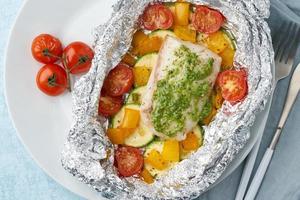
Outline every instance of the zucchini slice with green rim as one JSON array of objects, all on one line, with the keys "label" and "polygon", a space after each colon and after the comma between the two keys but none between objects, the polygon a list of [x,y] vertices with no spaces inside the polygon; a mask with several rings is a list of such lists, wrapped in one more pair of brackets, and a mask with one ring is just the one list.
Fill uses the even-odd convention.
[{"label": "zucchini slice with green rim", "polygon": [[145,67],[152,70],[152,69],[156,64],[158,58],[158,54],[156,53],[151,53],[147,54],[138,59],[135,65],[134,64],[134,68],[139,67]]},{"label": "zucchini slice with green rim", "polygon": [[169,30],[157,30],[155,31],[154,31],[149,34],[149,37],[160,37],[161,39],[165,39],[165,38],[167,35],[175,37],[177,37],[173,31]]},{"label": "zucchini slice with green rim", "polygon": [[128,108],[136,110],[140,110],[140,106],[135,104],[127,104],[129,105],[124,105],[118,113],[113,117],[111,123],[112,121],[112,127],[114,128],[118,128],[121,124],[124,116],[125,108]]},{"label": "zucchini slice with green rim", "polygon": [[146,90],[146,86],[141,86],[143,87],[139,87],[131,91],[131,92],[128,96],[126,100],[126,104],[134,104],[141,105],[142,100],[142,96],[143,97]]},{"label": "zucchini slice with green rim", "polygon": [[[154,135],[150,129],[140,121],[139,127],[136,128],[133,134],[132,134],[127,138],[125,140],[125,145],[131,146],[134,147],[141,147],[146,145],[151,142],[154,138]],[[122,109],[113,117],[112,122],[112,127],[114,128],[118,128],[122,122],[124,116],[125,110],[125,108],[128,108],[136,110],[140,110],[140,106],[135,104],[127,104],[122,107]]]},{"label": "zucchini slice with green rim", "polygon": [[231,48],[234,50],[236,50],[236,41],[235,37],[230,30],[223,28],[221,30],[224,34],[225,32],[226,38],[230,44]]}]

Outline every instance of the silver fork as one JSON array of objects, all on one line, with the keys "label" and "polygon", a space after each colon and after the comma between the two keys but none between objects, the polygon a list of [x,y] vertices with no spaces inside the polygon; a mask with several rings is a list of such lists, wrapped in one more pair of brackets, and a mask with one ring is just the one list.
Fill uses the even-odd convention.
[{"label": "silver fork", "polygon": [[[279,28],[280,32],[277,32],[273,38],[273,44],[275,52],[275,82],[273,88],[273,92],[275,89],[278,81],[286,77],[290,74],[294,61],[294,57],[296,53],[298,42],[299,37],[300,39],[300,29],[299,25],[293,22],[283,22]],[[238,189],[235,200],[239,200],[243,199],[254,165],[257,156],[263,133],[262,131],[257,141],[252,150],[248,156],[243,172]],[[249,200],[254,198],[260,185],[264,175],[268,167],[267,163],[261,171],[261,175],[259,179],[255,181],[255,185],[251,184],[251,189],[250,187],[245,199]],[[280,134],[276,134],[276,144]],[[270,162],[272,156],[271,153],[268,158]],[[252,195],[250,197],[250,191]]]}]

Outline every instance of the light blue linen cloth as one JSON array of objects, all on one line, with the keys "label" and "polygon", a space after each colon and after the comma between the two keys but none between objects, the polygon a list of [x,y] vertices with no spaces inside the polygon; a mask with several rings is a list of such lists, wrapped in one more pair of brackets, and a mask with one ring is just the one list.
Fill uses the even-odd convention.
[{"label": "light blue linen cloth", "polygon": [[[74,200],[82,198],[68,191],[50,178],[36,165],[17,138],[16,133],[8,116],[7,108],[5,104],[3,90],[4,52],[5,47],[7,43],[9,31],[23,0],[0,0],[0,73],[1,77],[0,82],[0,183],[0,200]],[[300,153],[300,132],[300,97],[298,99],[283,131],[283,135],[280,140],[260,191],[257,197],[258,200],[296,200],[300,199]],[[288,85],[289,78],[278,83],[278,88],[275,92],[274,102],[272,108],[257,161],[258,162],[261,158],[272,137],[276,124],[279,119],[279,114],[282,108]],[[242,171],[243,164],[232,174],[210,191],[197,198],[200,200],[233,200],[234,198]],[[293,15],[290,9],[300,16],[300,0],[290,0],[284,1],[287,6],[283,5],[277,0],[272,0],[272,7],[271,18],[269,21],[272,31],[276,32],[279,24],[284,20],[297,20],[300,24],[300,19]],[[279,7],[285,14],[279,14],[274,7]],[[296,61],[300,62],[299,52]]]}]

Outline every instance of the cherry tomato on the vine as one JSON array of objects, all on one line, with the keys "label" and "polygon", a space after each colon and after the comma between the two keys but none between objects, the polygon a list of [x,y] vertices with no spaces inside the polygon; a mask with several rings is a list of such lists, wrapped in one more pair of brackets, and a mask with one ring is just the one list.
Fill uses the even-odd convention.
[{"label": "cherry tomato on the vine", "polygon": [[94,53],[92,49],[86,44],[82,42],[73,42],[70,44],[64,49],[63,54],[63,63],[64,67],[68,68],[72,74],[78,74],[86,72],[90,69],[91,65],[91,62],[94,56]]},{"label": "cherry tomato on the vine", "polygon": [[49,34],[41,34],[34,39],[31,46],[31,51],[34,58],[39,62],[46,64],[50,64],[54,63],[60,59],[62,55],[63,50],[62,47],[60,40]]},{"label": "cherry tomato on the vine", "polygon": [[67,77],[65,70],[63,68],[56,64],[45,64],[39,71],[36,77],[36,81],[38,88],[46,94],[52,96],[56,96],[62,93],[68,88]]}]

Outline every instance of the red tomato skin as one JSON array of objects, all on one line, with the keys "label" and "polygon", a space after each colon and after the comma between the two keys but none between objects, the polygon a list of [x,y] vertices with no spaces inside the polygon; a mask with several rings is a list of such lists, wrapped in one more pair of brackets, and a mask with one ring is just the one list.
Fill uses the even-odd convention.
[{"label": "red tomato skin", "polygon": [[100,92],[102,93],[99,100],[98,113],[98,114],[103,116],[106,117],[110,117],[118,113],[122,107],[123,103],[123,98],[122,96],[116,97],[111,97],[105,94],[105,92]]},{"label": "red tomato skin", "polygon": [[[223,25],[225,18],[219,11],[212,9],[206,6],[200,5],[199,4],[196,8],[195,13],[193,13],[192,18],[192,23],[195,29],[200,32],[204,33],[209,34],[213,33],[219,30],[222,25]],[[214,22],[210,24],[208,23],[212,20],[214,20]]]},{"label": "red tomato skin", "polygon": [[[60,40],[53,36],[49,34],[41,34],[35,38],[34,39],[31,46],[31,51],[34,58],[35,59],[39,62],[46,64],[50,64],[54,63],[60,59],[58,58],[62,56],[63,49]],[[44,51],[48,51],[51,54],[55,56],[45,56],[45,55]]]},{"label": "red tomato skin", "polygon": [[[36,77],[36,82],[39,89],[46,94],[50,96],[57,96],[61,94],[66,90],[67,86],[67,76],[65,70],[60,66],[56,64],[45,64],[39,71]],[[49,84],[49,78],[53,77],[54,74],[55,76],[55,83],[58,85],[53,85]]]},{"label": "red tomato skin", "polygon": [[[218,76],[217,80],[219,87],[220,85],[222,95],[224,99],[228,101],[232,104],[236,103],[244,99],[248,92],[247,78],[247,74],[245,70],[243,69],[239,71],[235,70],[228,70],[221,72]],[[230,81],[234,82],[237,91],[233,92],[230,92],[226,86],[225,86],[228,81]]]},{"label": "red tomato skin", "polygon": [[149,5],[147,6],[141,18],[142,22],[142,26],[146,29],[151,31],[159,29],[168,29],[171,27],[172,27],[174,20],[173,15],[170,9],[162,4],[156,3],[157,4]]},{"label": "red tomato skin", "polygon": [[[63,59],[65,59],[65,62],[63,62],[64,67],[67,67],[70,71],[71,74],[78,74],[87,72],[90,68],[91,66],[91,62],[94,56],[94,53],[92,49],[86,44],[82,42],[77,41],[71,43],[64,49],[63,54]],[[79,64],[80,60],[81,59],[86,59],[84,63]]]},{"label": "red tomato skin", "polygon": [[132,87],[134,82],[134,78],[132,69],[127,65],[123,63],[119,63],[115,68],[110,71],[106,78],[104,82],[103,89],[108,95],[114,97],[121,96],[126,93],[130,91]]},{"label": "red tomato skin", "polygon": [[144,160],[143,159],[142,153],[140,149],[134,147],[124,146],[119,146],[115,153],[115,158],[116,164],[118,171],[121,176],[126,177],[132,176],[140,173],[143,167]]}]

